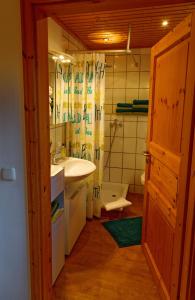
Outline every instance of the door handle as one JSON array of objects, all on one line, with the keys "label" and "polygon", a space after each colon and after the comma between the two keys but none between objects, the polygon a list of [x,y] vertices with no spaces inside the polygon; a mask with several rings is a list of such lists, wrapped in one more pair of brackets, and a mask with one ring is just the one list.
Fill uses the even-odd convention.
[{"label": "door handle", "polygon": [[143,154],[143,155],[147,157],[151,157],[151,155],[148,151],[144,151]]},{"label": "door handle", "polygon": [[148,151],[144,151],[143,154],[146,158],[146,162],[147,164],[151,162],[151,155]]}]

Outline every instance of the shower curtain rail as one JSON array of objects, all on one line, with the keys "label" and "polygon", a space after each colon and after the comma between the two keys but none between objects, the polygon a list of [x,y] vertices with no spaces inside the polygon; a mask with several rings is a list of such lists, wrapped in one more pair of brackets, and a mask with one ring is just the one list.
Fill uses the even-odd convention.
[{"label": "shower curtain rail", "polygon": [[127,49],[123,50],[122,49],[118,50],[120,49],[114,50],[92,50],[88,49],[90,50],[66,50],[67,53],[77,54],[78,53],[84,54],[87,53],[85,54],[90,53],[88,54],[93,53],[112,53],[131,54],[131,50],[125,50]]},{"label": "shower curtain rail", "polygon": [[130,47],[131,29],[131,26],[129,25],[128,35],[127,40],[127,45],[126,49],[118,49],[108,50],[104,49],[96,50],[66,50],[66,52],[75,54],[78,53],[84,54],[87,53],[109,53],[126,54],[132,54],[132,50],[131,52]]}]

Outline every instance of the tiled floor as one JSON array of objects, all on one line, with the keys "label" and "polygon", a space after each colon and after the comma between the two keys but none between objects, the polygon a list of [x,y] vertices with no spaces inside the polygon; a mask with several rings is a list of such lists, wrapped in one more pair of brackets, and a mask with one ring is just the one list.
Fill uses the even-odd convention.
[{"label": "tiled floor", "polygon": [[[141,246],[135,246],[123,248],[119,248],[109,234],[104,228],[99,220],[95,219],[92,221],[88,221],[70,256],[66,259],[65,266],[55,284],[53,290],[53,300],[122,300],[126,299],[131,300],[159,300],[158,292],[153,280],[149,269],[142,251]],[[134,204],[130,208],[124,209],[121,217],[141,215],[143,202],[140,196],[135,196],[129,195],[130,199]],[[116,216],[110,215],[111,220]],[[105,214],[102,218],[106,218]]]}]

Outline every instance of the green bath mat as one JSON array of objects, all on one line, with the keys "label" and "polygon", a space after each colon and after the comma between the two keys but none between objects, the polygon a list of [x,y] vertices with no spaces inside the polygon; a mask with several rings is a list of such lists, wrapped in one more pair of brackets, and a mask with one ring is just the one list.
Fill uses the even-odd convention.
[{"label": "green bath mat", "polygon": [[119,247],[125,247],[133,245],[139,245],[141,244],[142,224],[142,217],[137,217],[133,218],[128,218],[110,221],[102,223],[105,228],[111,235],[117,243]]}]

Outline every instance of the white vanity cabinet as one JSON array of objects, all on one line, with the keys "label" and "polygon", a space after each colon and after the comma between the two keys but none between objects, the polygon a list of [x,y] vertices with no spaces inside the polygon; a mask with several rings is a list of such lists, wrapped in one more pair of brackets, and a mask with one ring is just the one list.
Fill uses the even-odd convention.
[{"label": "white vanity cabinet", "polygon": [[86,223],[86,205],[87,189],[86,184],[81,184],[80,186],[75,188],[71,188],[71,193],[65,190],[64,204],[65,212],[65,254],[68,255],[70,254],[73,247],[80,234]]},{"label": "white vanity cabinet", "polygon": [[65,226],[64,203],[64,171],[61,167],[61,170],[58,170],[51,175],[51,205],[53,214],[52,219],[52,275],[52,283],[54,284],[55,281],[60,272],[64,265],[65,261]]}]

